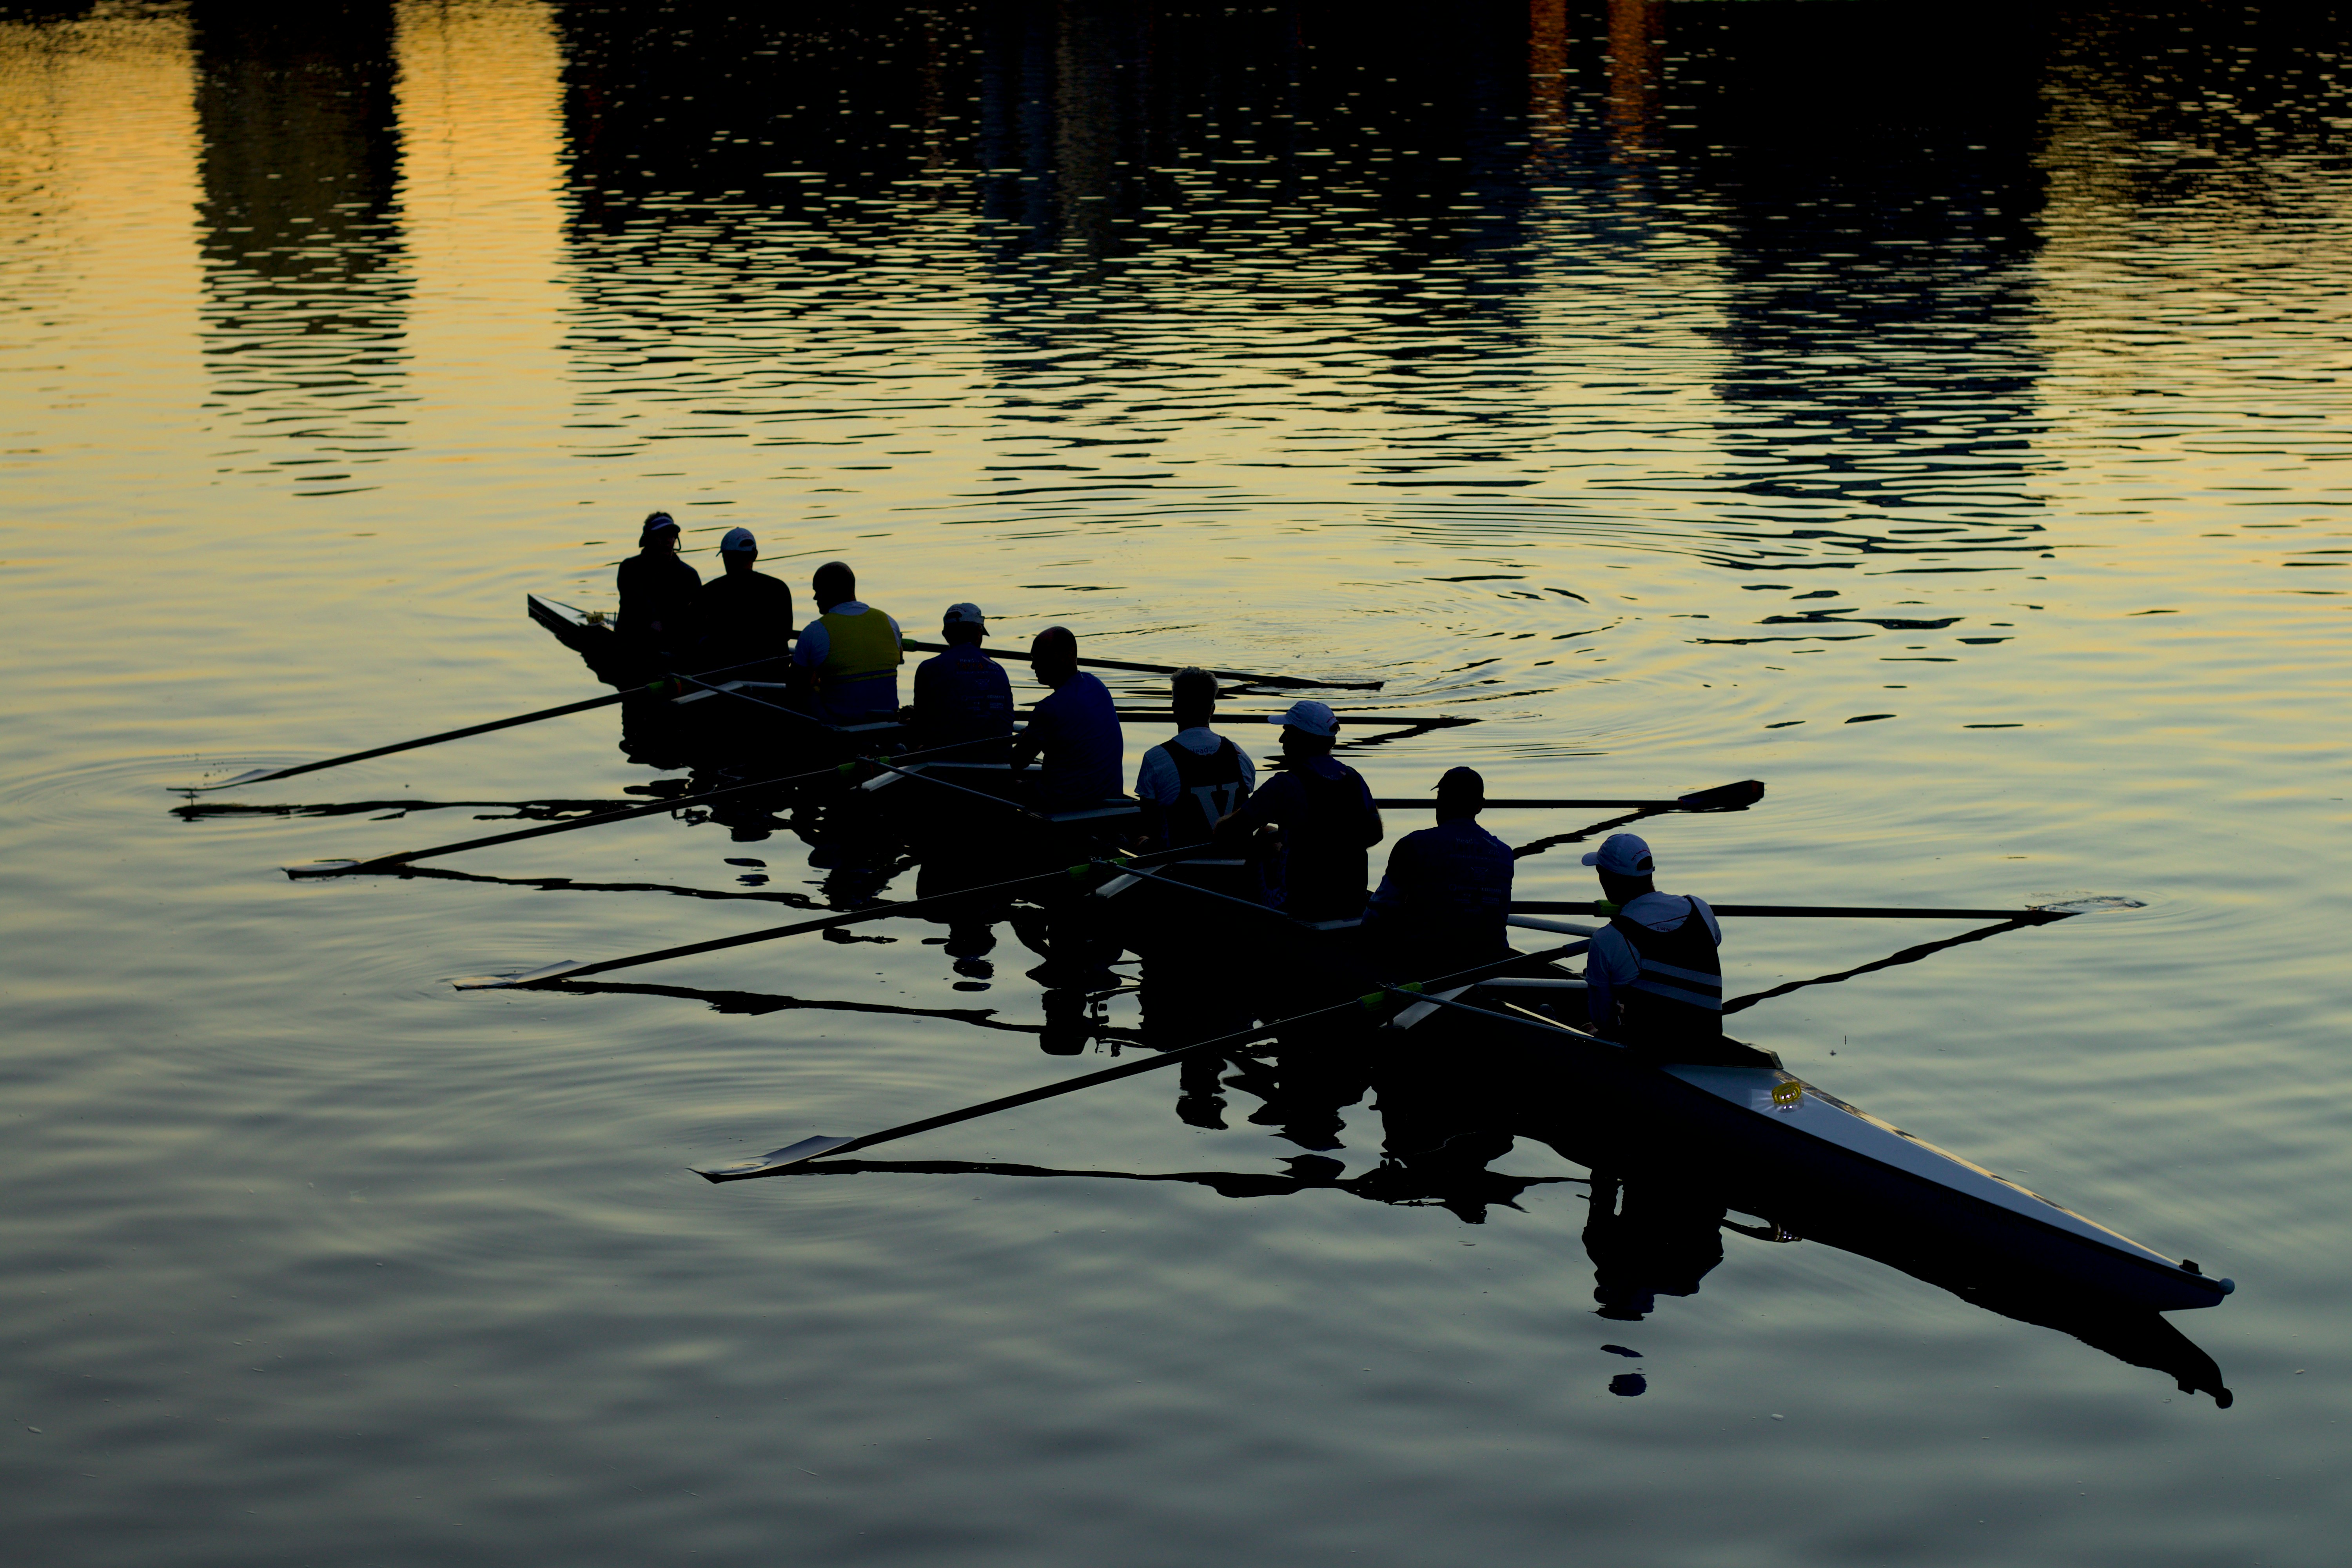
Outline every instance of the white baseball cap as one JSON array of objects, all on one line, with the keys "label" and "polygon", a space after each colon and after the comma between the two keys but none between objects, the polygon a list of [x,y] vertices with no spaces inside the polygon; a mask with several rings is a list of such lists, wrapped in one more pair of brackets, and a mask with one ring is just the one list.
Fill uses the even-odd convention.
[{"label": "white baseball cap", "polygon": [[730,529],[724,536],[718,548],[722,552],[748,552],[756,553],[757,548],[755,538],[748,529],[740,526]]},{"label": "white baseball cap", "polygon": [[1612,875],[1629,878],[1651,876],[1654,871],[1653,855],[1647,843],[1636,835],[1622,833],[1611,836],[1597,851],[1585,854],[1581,858],[1582,863]]},{"label": "white baseball cap", "polygon": [[1339,726],[1338,719],[1329,707],[1321,701],[1305,699],[1296,703],[1276,721],[1282,727],[1300,730],[1307,734],[1328,738],[1336,736]]},{"label": "white baseball cap", "polygon": [[985,621],[982,611],[977,605],[968,602],[951,605],[943,615],[943,625],[971,625],[985,631]]}]

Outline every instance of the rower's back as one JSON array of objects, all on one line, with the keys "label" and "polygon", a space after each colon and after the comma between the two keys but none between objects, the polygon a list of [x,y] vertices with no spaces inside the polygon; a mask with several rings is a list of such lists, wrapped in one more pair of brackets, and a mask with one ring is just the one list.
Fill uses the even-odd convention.
[{"label": "rower's back", "polygon": [[982,642],[987,634],[984,617],[978,606],[965,602],[950,606],[942,619],[942,636],[949,647],[917,666],[913,679],[912,718],[919,751],[954,749],[954,761],[982,763],[1003,761],[1013,728],[1013,704],[1009,678],[1000,663],[983,651]]},{"label": "rower's back", "polygon": [[756,663],[782,664],[790,658],[794,627],[792,593],[785,583],[753,569],[759,553],[751,532],[740,527],[730,531],[719,548],[725,572],[701,585],[695,601],[694,616],[701,640],[699,663],[709,671],[726,669],[744,678],[779,678],[780,672],[744,668]]},{"label": "rower's back", "polygon": [[899,706],[897,672],[905,658],[898,623],[883,612],[857,599],[855,575],[845,563],[831,562],[816,569],[811,586],[821,613],[803,629],[794,649],[793,659],[809,675],[821,715],[837,723],[876,720],[893,716]]},{"label": "rower's back", "polygon": [[1439,780],[1434,804],[1437,825],[1403,836],[1391,849],[1387,870],[1367,906],[1366,926],[1383,962],[1397,974],[1426,975],[1469,968],[1509,956],[1507,924],[1515,861],[1510,847],[1478,825],[1475,819],[1484,807],[1483,778],[1472,769],[1457,766]]},{"label": "rower's back", "polygon": [[1633,834],[1615,834],[1582,860],[1597,868],[1604,899],[1615,907],[1609,924],[1593,938],[1586,969],[1591,1019],[1598,1031],[1655,1060],[1708,1062],[1723,1058],[1720,928],[1704,900],[1658,891],[1653,884],[1654,862],[1647,843]]},{"label": "rower's back", "polygon": [[649,656],[690,648],[694,636],[694,609],[701,581],[698,573],[677,555],[679,530],[667,513],[656,512],[647,517],[642,529],[639,553],[621,561],[614,575],[618,605],[614,630],[631,648]]},{"label": "rower's back", "polygon": [[1203,668],[1187,668],[1171,678],[1171,700],[1177,735],[1147,752],[1139,768],[1136,793],[1144,812],[1146,836],[1160,848],[1192,847],[1210,844],[1217,823],[1239,806],[1255,784],[1255,766],[1236,744],[1211,729],[1218,690],[1214,676]]}]

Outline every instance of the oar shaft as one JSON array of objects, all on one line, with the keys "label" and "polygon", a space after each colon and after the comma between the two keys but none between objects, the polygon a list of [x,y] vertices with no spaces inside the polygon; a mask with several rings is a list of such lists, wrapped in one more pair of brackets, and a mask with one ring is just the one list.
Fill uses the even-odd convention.
[{"label": "oar shaft", "polygon": [[[1381,681],[1319,679],[1295,677],[1265,676],[1226,670],[1210,670],[1212,675],[1223,681],[1291,689],[1379,689],[1385,684]],[[1181,667],[1084,657],[1075,661],[1081,667],[1165,675],[1176,674]],[[1033,655],[1008,648],[984,647],[982,651],[994,659],[1032,662]],[[946,652],[949,645],[902,638],[901,647],[910,651]]]},{"label": "oar shaft", "polygon": [[599,697],[306,763],[276,770],[262,776],[245,780],[249,784],[271,782],[512,727],[601,708],[621,701],[635,692],[615,691]]},{"label": "oar shaft", "polygon": [[[1681,801],[1669,799],[1592,799],[1499,797],[1484,800],[1483,809],[1587,809],[1660,812],[1683,808]],[[1405,810],[1432,808],[1435,803],[1433,795],[1418,797],[1378,797],[1372,803],[1376,808]]]},{"label": "oar shaft", "polygon": [[719,679],[766,660],[735,665],[695,678],[674,678],[567,704],[520,714],[342,755],[242,777],[231,782],[245,784],[271,782],[485,733],[609,706],[642,692],[658,691],[671,679],[693,679],[698,682]]},{"label": "oar shaft", "polygon": [[[1977,920],[2042,923],[2066,918],[2074,911],[2032,909],[1916,908],[1709,904],[1717,916],[1737,917]],[[1616,908],[1593,902],[1557,901],[1514,901],[1509,907],[1512,913],[1610,915]]]}]

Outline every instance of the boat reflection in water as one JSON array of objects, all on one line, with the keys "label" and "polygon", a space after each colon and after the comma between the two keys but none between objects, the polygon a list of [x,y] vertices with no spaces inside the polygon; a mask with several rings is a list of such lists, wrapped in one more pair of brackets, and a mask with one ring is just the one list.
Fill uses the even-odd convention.
[{"label": "boat reflection in water", "polygon": [[[1475,1225],[1537,1186],[1577,1183],[1590,1189],[1582,1241],[1591,1265],[1597,1316],[1640,1322],[1672,1299],[1696,1295],[1726,1255],[1725,1232],[1765,1245],[1825,1245],[1888,1266],[1992,1313],[2067,1334],[2126,1363],[2165,1373],[2183,1393],[2209,1393],[2222,1408],[2233,1401],[2216,1363],[2137,1292],[2101,1288],[2013,1236],[1989,1236],[1979,1215],[1925,1187],[1847,1179],[1798,1150],[1720,1137],[1720,1129],[1665,1127],[1659,1102],[1602,1075],[1584,1078],[1570,1058],[1502,1037],[1516,1032],[1467,1021],[1408,1036],[1382,1030],[1372,1050],[1338,1041],[1227,1060],[1238,1071],[1221,1077],[1189,1061],[1178,1113],[1193,1125],[1223,1125],[1202,1107],[1219,1086],[1264,1095],[1265,1109],[1251,1118],[1311,1147],[1336,1148],[1341,1111],[1370,1092],[1381,1121],[1382,1156],[1374,1169],[1349,1177],[1342,1162],[1318,1151],[1290,1156],[1279,1173],[1102,1171],[962,1161],[820,1160],[792,1168],[794,1174],[945,1173],[1182,1183],[1243,1200],[1333,1191],[1387,1205],[1438,1208]],[[1591,1178],[1514,1176],[1493,1169],[1525,1137],[1591,1171]],[[1643,1391],[1639,1374],[1622,1375],[1612,1385],[1619,1394]]]}]

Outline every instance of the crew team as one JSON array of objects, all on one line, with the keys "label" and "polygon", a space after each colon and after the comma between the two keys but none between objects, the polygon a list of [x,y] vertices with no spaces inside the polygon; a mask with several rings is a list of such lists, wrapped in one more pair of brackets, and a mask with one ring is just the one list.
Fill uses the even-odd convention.
[{"label": "crew team", "polygon": [[[1050,689],[1017,731],[1010,680],[1002,664],[982,651],[986,618],[976,605],[961,602],[944,612],[941,652],[915,667],[911,704],[900,708],[898,681],[904,641],[898,621],[861,600],[853,571],[840,561],[818,566],[810,584],[818,616],[795,634],[791,590],[756,567],[758,545],[748,529],[730,529],[719,546],[724,572],[708,583],[677,555],[678,525],[660,511],[644,524],[638,554],[620,563],[618,633],[632,648],[698,669],[779,675],[803,708],[836,725],[897,718],[911,726],[920,749],[995,746],[1017,772],[1037,766],[1037,807],[1049,814],[1098,806],[1119,795],[1125,739],[1110,692],[1081,667],[1075,634],[1056,625],[1037,633],[1029,654],[1037,679]],[[1244,847],[1260,868],[1260,896],[1268,906],[1309,925],[1360,921],[1376,950],[1412,954],[1441,973],[1506,956],[1514,852],[1475,822],[1485,805],[1483,778],[1467,766],[1449,769],[1434,788],[1435,824],[1396,841],[1380,885],[1368,895],[1369,853],[1385,829],[1364,779],[1332,755],[1341,723],[1324,702],[1299,700],[1280,720],[1284,768],[1261,786],[1247,753],[1212,728],[1219,688],[1205,668],[1176,672],[1171,692],[1176,734],[1145,752],[1135,784],[1146,847]],[[1599,1033],[1632,1043],[1684,1046],[1721,1037],[1720,926],[1703,900],[1656,891],[1651,849],[1637,835],[1617,833],[1582,860],[1596,868],[1612,920],[1592,940],[1585,971],[1590,1020]]]}]

